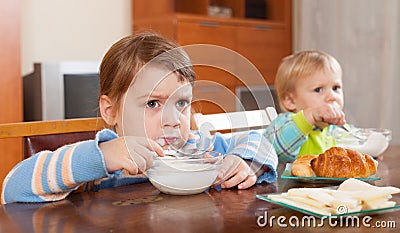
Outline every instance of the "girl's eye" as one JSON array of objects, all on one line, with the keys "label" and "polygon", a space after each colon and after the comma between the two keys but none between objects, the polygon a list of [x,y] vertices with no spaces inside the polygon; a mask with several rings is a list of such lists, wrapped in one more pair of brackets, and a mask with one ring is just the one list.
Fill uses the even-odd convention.
[{"label": "girl's eye", "polygon": [[339,90],[341,87],[339,86],[334,86],[333,89],[335,91]]},{"label": "girl's eye", "polygon": [[315,88],[314,91],[318,93],[320,93],[322,90],[322,88],[318,87],[319,88]]},{"label": "girl's eye", "polygon": [[146,107],[154,109],[152,108],[156,108],[160,106],[161,105],[157,102],[159,101],[153,100],[151,101],[149,101],[146,105]]},{"label": "girl's eye", "polygon": [[178,107],[183,108],[187,106],[189,103],[189,101],[185,100],[179,100],[179,102],[178,100],[176,104],[177,106]]}]

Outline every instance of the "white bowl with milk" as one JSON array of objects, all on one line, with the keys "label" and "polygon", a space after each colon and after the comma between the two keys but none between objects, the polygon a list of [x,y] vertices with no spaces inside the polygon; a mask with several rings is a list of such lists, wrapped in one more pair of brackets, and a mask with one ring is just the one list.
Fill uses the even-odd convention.
[{"label": "white bowl with milk", "polygon": [[336,141],[337,146],[351,149],[367,154],[371,155],[373,157],[377,157],[381,155],[387,148],[392,137],[392,133],[390,129],[367,128],[352,128],[352,133],[360,137],[366,138],[365,140],[361,140],[352,136],[347,132],[337,127],[332,134]]},{"label": "white bowl with milk", "polygon": [[216,179],[221,167],[223,157],[221,153],[212,151],[203,152],[207,156],[190,156],[176,157],[172,156],[158,157],[154,159],[154,162],[152,167],[146,171],[146,175],[154,186],[162,192],[167,194],[182,195],[188,195],[200,193],[206,190],[213,184]]}]

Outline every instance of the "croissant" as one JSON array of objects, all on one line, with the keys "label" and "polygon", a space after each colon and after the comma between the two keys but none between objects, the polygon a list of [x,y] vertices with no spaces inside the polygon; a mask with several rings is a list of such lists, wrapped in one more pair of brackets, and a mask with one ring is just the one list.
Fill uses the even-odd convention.
[{"label": "croissant", "polygon": [[344,178],[364,178],[375,174],[377,170],[378,162],[368,155],[363,153],[358,152],[354,150],[337,147],[332,147],[317,157],[311,160],[311,167],[317,176],[325,177]]},{"label": "croissant", "polygon": [[306,177],[312,176],[316,176],[316,175],[311,166],[311,160],[319,156],[317,155],[302,155],[304,156],[299,156],[293,163],[291,168],[291,172],[293,176],[308,176]]}]

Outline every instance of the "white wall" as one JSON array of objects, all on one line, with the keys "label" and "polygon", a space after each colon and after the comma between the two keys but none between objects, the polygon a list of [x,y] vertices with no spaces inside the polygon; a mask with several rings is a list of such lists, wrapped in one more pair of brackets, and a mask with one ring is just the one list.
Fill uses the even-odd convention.
[{"label": "white wall", "polygon": [[83,60],[100,60],[108,48],[116,41],[122,37],[132,33],[131,0],[22,0],[22,22],[21,29],[22,43],[21,47],[22,53],[22,74],[24,75],[33,71],[33,62],[50,61]]}]

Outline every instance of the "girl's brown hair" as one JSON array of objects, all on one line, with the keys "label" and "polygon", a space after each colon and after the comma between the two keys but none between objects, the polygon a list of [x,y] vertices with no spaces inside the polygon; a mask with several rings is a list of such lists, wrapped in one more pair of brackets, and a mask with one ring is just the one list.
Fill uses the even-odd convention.
[{"label": "girl's brown hair", "polygon": [[126,36],[112,45],[105,55],[100,66],[100,95],[106,95],[115,102],[115,105],[119,105],[123,95],[127,92],[136,74],[145,64],[151,61],[163,66],[170,71],[177,73],[181,80],[187,80],[193,85],[196,77],[190,60],[187,54],[175,43],[157,34],[148,32]]},{"label": "girl's brown hair", "polygon": [[282,110],[287,111],[282,101],[286,95],[294,92],[297,80],[309,77],[319,71],[331,72],[335,75],[342,76],[342,70],[339,63],[335,58],[328,54],[321,51],[313,50],[309,50],[305,51],[302,51],[292,55],[285,57],[282,61],[277,71],[275,82],[275,86],[280,106]]}]

